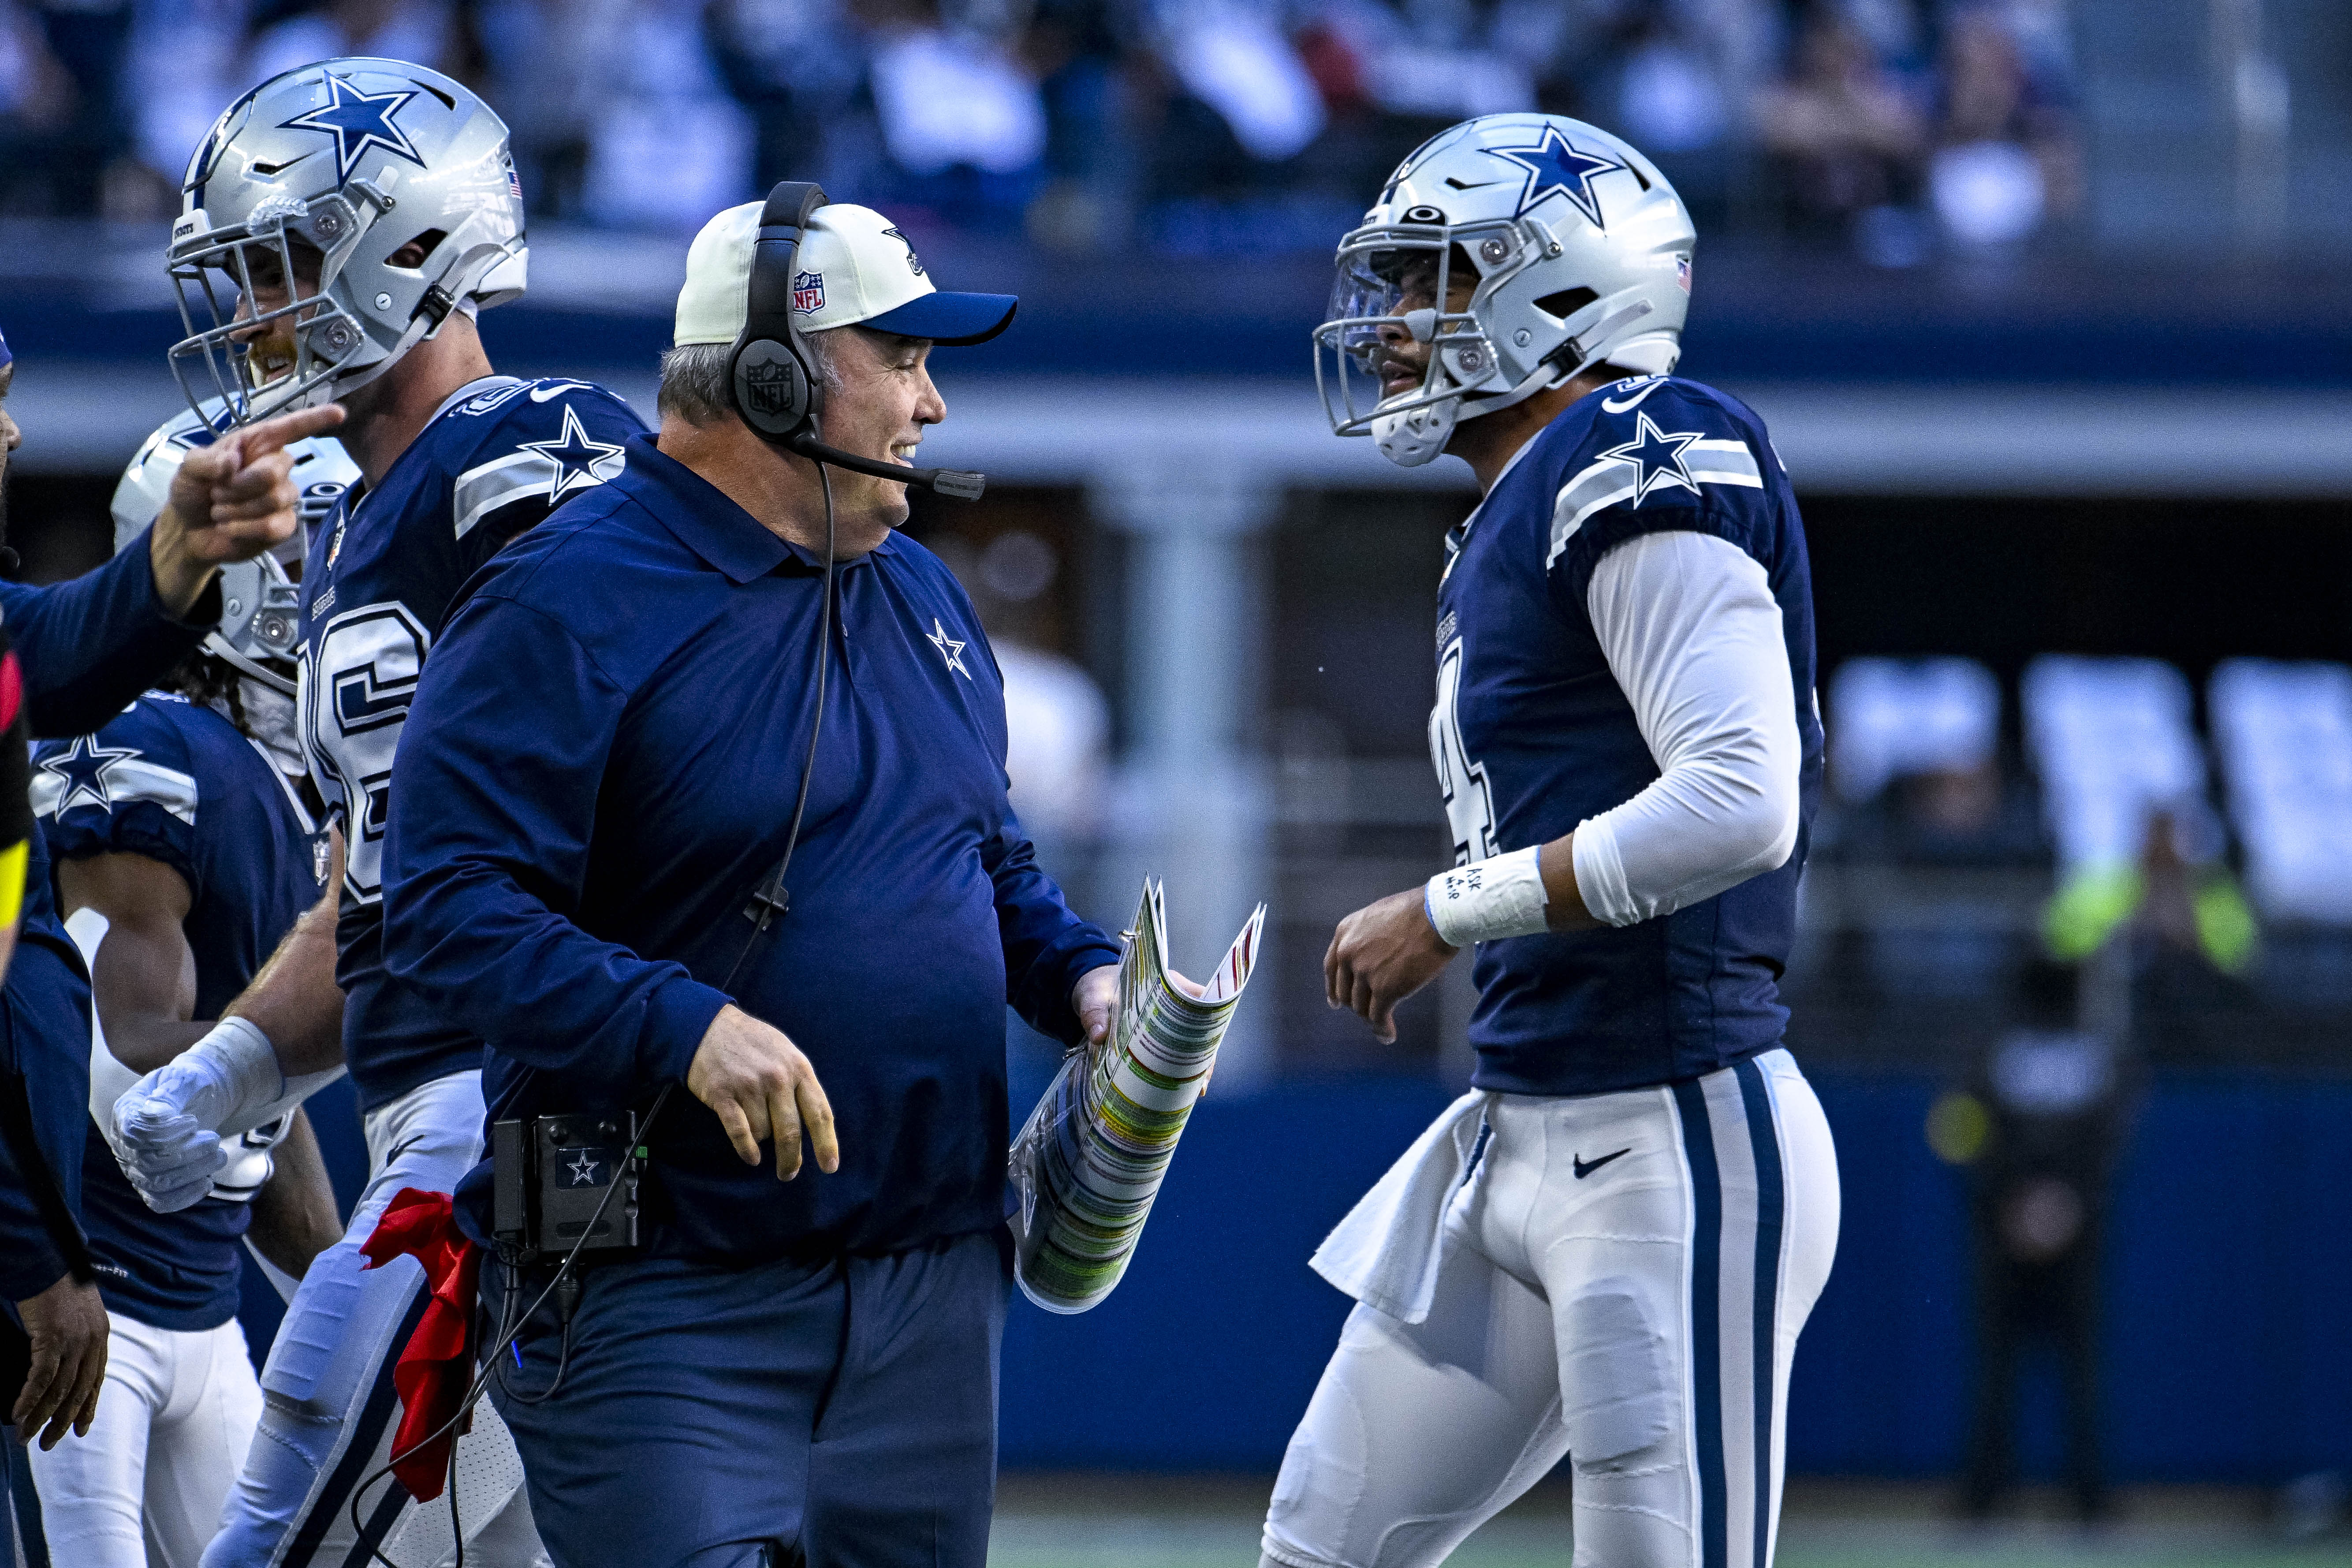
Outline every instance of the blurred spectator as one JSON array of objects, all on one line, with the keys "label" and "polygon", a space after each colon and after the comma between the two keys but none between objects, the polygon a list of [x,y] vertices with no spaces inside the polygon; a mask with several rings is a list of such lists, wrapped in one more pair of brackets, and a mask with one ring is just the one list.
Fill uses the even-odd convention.
[{"label": "blurred spectator", "polygon": [[[1787,79],[1759,94],[1756,119],[1762,144],[1780,165],[1791,219],[1801,228],[1843,235],[1866,215],[1881,215],[1860,235],[1867,247],[1874,230],[1900,226],[1897,215],[1916,200],[1927,139],[1927,125],[1915,100],[1866,33],[1840,11],[1825,4],[1811,7],[1801,24]],[[1882,258],[1901,259],[1892,249]]]},{"label": "blurred spectator", "polygon": [[[266,25],[253,41],[246,73],[248,86],[314,61],[345,56],[362,56],[405,60],[462,76],[462,64],[454,58],[457,38],[449,6],[436,0],[328,0],[328,4],[302,9]],[[289,7],[272,7],[282,14]]]},{"label": "blurred spectator", "polygon": [[135,105],[137,160],[118,179],[114,200],[121,216],[163,216],[177,214],[181,180],[193,154],[223,109],[243,89],[243,37],[247,7],[244,0],[145,0],[137,5],[126,67],[130,100]]},{"label": "blurred spectator", "polygon": [[58,204],[47,183],[49,142],[69,121],[76,109],[75,83],[50,51],[37,17],[20,6],[0,0],[0,193],[11,206],[52,209]]},{"label": "blurred spectator", "polygon": [[592,221],[614,226],[692,231],[716,212],[751,195],[752,128],[749,116],[725,90],[703,38],[697,0],[591,0],[587,5],[551,5],[546,16],[551,33],[574,35],[567,47],[575,51],[585,72],[573,85],[586,89],[583,141],[580,209]]},{"label": "blurred spectator", "polygon": [[2220,820],[2207,799],[2205,754],[2191,727],[2191,692],[2179,671],[2158,660],[2047,655],[2029,666],[2022,685],[2027,737],[2042,781],[2049,825],[2059,856],[2059,885],[2044,914],[2044,936],[2053,953],[2065,959],[2084,959],[2105,945],[2112,931],[2139,910],[2150,891],[2141,863],[2158,852],[2144,847],[2160,837],[2162,863],[2179,865],[2191,885],[2188,902],[2205,956],[2224,973],[2239,973],[2252,960],[2255,940],[2253,920],[2221,856],[2226,845]]},{"label": "blurred spectator", "polygon": [[[2069,212],[2080,198],[2079,154],[2068,113],[2070,91],[2061,74],[2063,30],[2049,25],[2053,5],[2022,0],[2013,6],[1971,5],[1953,16],[1947,30],[1940,71],[1941,111],[1929,181],[1934,206],[1947,232],[1965,245],[1991,246],[2019,242],[2035,232],[2047,214]],[[2042,43],[2041,70],[2032,69],[2019,39],[2021,27]]]},{"label": "blurred spectator", "polygon": [[2335,664],[2235,659],[2223,662],[2211,678],[2208,699],[2210,727],[2229,793],[2231,816],[2245,854],[2248,885],[2265,913],[2273,919],[2352,927],[2352,668]]},{"label": "blurred spectator", "polygon": [[94,213],[105,210],[109,176],[125,164],[134,144],[124,79],[133,11],[130,0],[37,0],[12,17],[0,40],[0,96],[11,111],[10,153],[27,162],[11,168],[9,183],[49,210]]},{"label": "blurred spectator", "polygon": [[838,0],[713,0],[703,14],[714,62],[728,89],[752,117],[755,141],[752,189],[764,190],[785,178],[825,180],[831,174],[827,155],[865,85],[866,58],[863,43]]},{"label": "blurred spectator", "polygon": [[951,6],[930,0],[866,0],[862,9],[870,22],[870,87],[882,145],[899,177],[881,199],[926,208],[961,227],[982,230],[1013,228],[1036,188],[1047,136],[1045,105],[1036,83],[1013,51],[1026,22],[1027,6],[990,0],[966,0]]},{"label": "blurred spectator", "polygon": [[[1818,850],[1826,862],[1908,871],[2022,869],[2045,864],[2047,854],[2031,787],[2001,762],[2000,685],[1989,669],[1969,658],[1853,658],[1840,667],[1831,686],[1828,726],[1836,811],[1824,814],[1817,831]],[[1910,900],[1857,936],[1860,955],[1883,998],[1988,1001],[2020,954],[2004,910],[1955,889],[1942,889],[1932,898]]]},{"label": "blurred spectator", "polygon": [[2075,1510],[2085,1523],[2105,1518],[2109,1502],[2101,1457],[2098,1379],[2101,1334],[2101,1262],[2114,1167],[2129,1122],[2128,1072],[2114,1041],[2078,1026],[2078,973],[2072,966],[2040,962],[2025,969],[2011,1010],[2012,1024],[1983,1056],[1965,1089],[1943,1098],[1930,1114],[1928,1139],[1941,1157],[1969,1169],[1971,1229],[1974,1240],[1979,1361],[1975,1408],[1961,1502],[1967,1517],[1989,1519],[2015,1480],[2016,1390],[2026,1352],[2041,1342],[2053,1344],[2061,1359],[2066,1477]]}]

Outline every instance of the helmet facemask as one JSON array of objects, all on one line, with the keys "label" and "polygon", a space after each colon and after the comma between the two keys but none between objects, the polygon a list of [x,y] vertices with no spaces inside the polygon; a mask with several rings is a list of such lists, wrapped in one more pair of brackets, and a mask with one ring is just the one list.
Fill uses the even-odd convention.
[{"label": "helmet facemask", "polygon": [[[1492,219],[1463,225],[1411,223],[1361,227],[1341,241],[1328,319],[1316,331],[1318,384],[1335,434],[1375,436],[1384,455],[1401,466],[1421,466],[1441,455],[1459,420],[1515,405],[1582,367],[1558,365],[1554,354],[1539,359],[1514,382],[1509,372],[1526,355],[1503,353],[1486,327],[1498,296],[1557,244],[1538,220]],[[1428,365],[1419,386],[1382,398],[1378,370],[1384,349],[1402,337],[1430,345]],[[1471,289],[1461,310],[1440,309],[1458,292],[1466,270]],[[1360,376],[1371,380],[1370,406],[1363,406],[1356,385]]]},{"label": "helmet facemask", "polygon": [[[169,264],[187,335],[169,352],[173,373],[193,405],[213,405],[217,428],[230,428],[288,408],[323,405],[371,378],[397,356],[372,340],[365,324],[342,303],[335,285],[377,214],[362,215],[339,193],[301,206],[290,201],[263,205],[245,224],[193,237],[174,246]],[[293,364],[265,374],[253,356],[255,344],[274,338],[281,326],[295,346]],[[284,302],[266,309],[258,293],[262,287],[284,295]],[[401,347],[431,325],[420,317]]]}]

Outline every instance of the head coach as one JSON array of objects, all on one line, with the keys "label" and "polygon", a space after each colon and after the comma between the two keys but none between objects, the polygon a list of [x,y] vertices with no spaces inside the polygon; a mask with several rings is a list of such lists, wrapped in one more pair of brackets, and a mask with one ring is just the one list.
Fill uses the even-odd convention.
[{"label": "head coach", "polygon": [[[983,1564],[993,1488],[996,1356],[1006,1300],[1004,1005],[1066,1041],[1108,1025],[1117,944],[1070,911],[1007,805],[1003,684],[969,599],[935,555],[893,532],[908,512],[898,472],[946,407],[927,369],[932,345],[982,342],[1010,321],[1012,298],[938,292],[903,236],[878,212],[838,204],[777,218],[779,195],[716,217],[694,242],[661,384],[658,439],[633,438],[622,477],[583,493],[495,559],[433,653],[394,764],[387,874],[387,961],[483,1035],[491,1121],[653,1109],[640,1248],[580,1271],[495,1363],[542,1537],[560,1565]],[[760,339],[784,339],[807,373],[825,466],[761,437],[737,411],[762,382],[732,374]],[[551,1268],[484,1266],[485,1314],[540,1297]],[[498,1224],[488,1164],[460,1187],[460,1225],[488,1244]]]}]

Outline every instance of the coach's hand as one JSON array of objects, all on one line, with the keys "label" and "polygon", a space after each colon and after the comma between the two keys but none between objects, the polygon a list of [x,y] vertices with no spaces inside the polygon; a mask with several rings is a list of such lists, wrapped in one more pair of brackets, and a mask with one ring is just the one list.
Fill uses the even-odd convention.
[{"label": "coach's hand", "polygon": [[[1078,980],[1071,994],[1071,1004],[1080,1022],[1087,1046],[1100,1045],[1107,1037],[1118,1006],[1119,966],[1108,963],[1087,972]],[[1170,969],[1166,973],[1171,984],[1186,994],[1196,998],[1202,994],[1203,986]]]},{"label": "coach's hand", "polygon": [[187,617],[220,564],[247,559],[292,537],[299,523],[299,493],[290,478],[289,443],[335,427],[344,421],[344,410],[331,405],[283,414],[236,430],[207,446],[190,451],[173,479],[169,499],[151,534],[151,559],[159,597],[174,616]]},{"label": "coach's hand", "polygon": [[699,1045],[685,1080],[689,1090],[718,1115],[740,1157],[749,1165],[761,1163],[759,1142],[773,1137],[778,1180],[792,1180],[801,1170],[803,1132],[813,1146],[818,1169],[828,1173],[837,1171],[839,1160],[833,1113],[811,1062],[784,1034],[730,1005],[719,1010]]},{"label": "coach's hand", "polygon": [[1347,1007],[1365,1019],[1382,1041],[1394,1041],[1393,1007],[1433,980],[1459,950],[1444,942],[1432,925],[1425,910],[1423,888],[1416,887],[1379,900],[1342,919],[1324,959],[1328,1005]]},{"label": "coach's hand", "polygon": [[53,1449],[69,1430],[85,1436],[93,1420],[106,1367],[110,1328],[105,1308],[95,1284],[77,1282],[69,1273],[38,1294],[16,1304],[30,1346],[30,1369],[10,1417],[20,1436],[30,1441],[37,1434],[44,1451]]}]

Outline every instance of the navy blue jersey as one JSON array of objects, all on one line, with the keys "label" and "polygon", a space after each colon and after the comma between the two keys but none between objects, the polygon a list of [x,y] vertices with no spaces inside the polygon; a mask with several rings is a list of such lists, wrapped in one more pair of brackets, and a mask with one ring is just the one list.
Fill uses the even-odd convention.
[{"label": "navy blue jersey", "polygon": [[1802,746],[1800,834],[1788,863],[1704,901],[1630,927],[1534,935],[1480,943],[1474,972],[1480,994],[1468,1032],[1479,1059],[1473,1083],[1488,1090],[1551,1095],[1604,1092],[1685,1080],[1722,1068],[1779,1043],[1788,1016],[1777,991],[1793,934],[1796,892],[1818,795],[1823,743],[1814,699],[1815,658],[1809,563],[1795,498],[1759,418],[1732,397],[1682,378],[1642,376],[1583,396],[1535,437],[1450,541],[1438,605],[1438,683],[1430,736],[1459,864],[1554,840],[1634,795],[1660,775],[1625,695],[1610,670],[1585,606],[1594,567],[1611,548],[1646,532],[1682,530],[1715,534],[1760,563],[1780,608]]},{"label": "navy blue jersey", "polygon": [[[394,784],[387,936],[390,963],[479,1026],[489,1046],[484,1079],[493,1119],[643,1104],[684,1075],[712,1018],[730,999],[788,1033],[813,1062],[837,1119],[842,1168],[784,1184],[738,1161],[712,1111],[678,1091],[650,1136],[662,1245],[695,1256],[753,1261],[809,1253],[895,1251],[1002,1223],[1006,1164],[1005,1004],[1065,1041],[1077,1034],[1068,994],[1082,973],[1117,960],[1117,944],[1073,913],[1036,860],[1007,799],[1003,682],[968,597],[937,556],[895,535],[838,569],[832,665],[804,826],[790,868],[788,910],[757,939],[743,907],[781,857],[815,712],[812,654],[823,606],[821,564],[775,536],[693,471],[639,440],[622,479],[569,506],[488,570],[426,672]],[[478,1168],[459,1192],[469,1223],[480,1226],[487,1185]]]},{"label": "navy blue jersey", "polygon": [[[44,835],[31,838],[18,947],[0,994],[0,1072],[22,1079],[37,1149],[26,1152],[0,1137],[0,1297],[25,1300],[55,1282],[68,1266],[68,1243],[34,1197],[35,1185],[52,1185],[71,1216],[80,1215],[84,1138],[89,1087],[89,990],[81,959],[55,913]],[[207,627],[171,617],[158,599],[144,536],[106,564],[68,583],[39,587],[0,581],[0,606],[23,668],[26,709],[35,735],[71,734],[103,723],[197,646]],[[218,616],[217,586],[199,604],[198,616]],[[37,1175],[26,1166],[36,1156],[47,1170]]]},{"label": "navy blue jersey", "polygon": [[626,464],[622,444],[645,426],[617,396],[584,382],[492,377],[469,384],[446,402],[374,488],[352,497],[313,534],[304,570],[300,723],[314,778],[346,843],[346,872],[341,894],[338,978],[346,994],[344,1056],[364,1111],[434,1079],[479,1066],[480,1043],[384,972],[381,958],[381,881],[389,779],[394,753],[425,658],[470,576],[506,542],[566,499],[617,477]]},{"label": "navy blue jersey", "polygon": [[[182,926],[195,961],[195,1019],[214,1019],[242,991],[304,910],[318,901],[326,870],[320,834],[292,784],[258,747],[219,713],[171,693],[151,692],[94,734],[42,743],[35,752],[34,804],[52,857],[59,862],[107,854],[135,854],[168,866],[188,885],[191,904]],[[248,1226],[248,1205],[211,1199],[169,1215],[151,1211],[125,1179],[93,1123],[84,1159],[85,1222],[109,1308],[161,1329],[193,1331],[215,1327],[236,1313],[241,1264],[236,1242]]]}]

